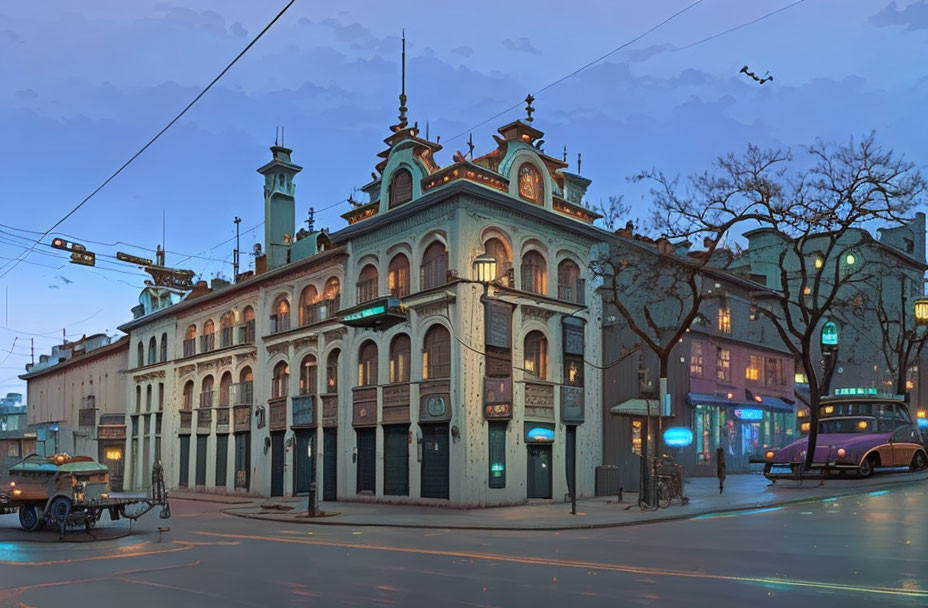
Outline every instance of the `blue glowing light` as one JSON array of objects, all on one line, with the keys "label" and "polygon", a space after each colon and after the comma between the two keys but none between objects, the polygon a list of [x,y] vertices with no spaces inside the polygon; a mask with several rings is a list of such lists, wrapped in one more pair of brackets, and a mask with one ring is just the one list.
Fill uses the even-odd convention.
[{"label": "blue glowing light", "polygon": [[692,430],[686,427],[671,427],[666,430],[663,436],[665,444],[670,447],[684,447],[690,445],[693,440],[693,434]]},{"label": "blue glowing light", "polygon": [[533,442],[552,442],[554,439],[554,430],[541,427],[535,427],[528,431],[527,435]]},{"label": "blue glowing light", "polygon": [[928,418],[921,418],[917,420],[917,424],[918,428],[924,429],[928,429]]},{"label": "blue glowing light", "polygon": [[735,416],[742,420],[763,420],[763,409],[738,408],[734,410]]},{"label": "blue glowing light", "polygon": [[878,491],[874,491],[869,493],[868,495],[871,496],[880,496],[888,494],[888,490],[882,490]]}]

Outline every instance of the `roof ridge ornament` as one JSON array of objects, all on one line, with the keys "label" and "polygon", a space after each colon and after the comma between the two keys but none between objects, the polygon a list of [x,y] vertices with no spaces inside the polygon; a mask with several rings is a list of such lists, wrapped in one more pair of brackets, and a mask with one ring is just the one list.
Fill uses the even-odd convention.
[{"label": "roof ridge ornament", "polygon": [[397,126],[398,130],[405,129],[408,124],[406,113],[408,109],[406,106],[407,101],[407,97],[405,93],[405,61],[406,57],[405,48],[405,28],[402,32],[401,70],[401,92],[399,96],[399,122]]},{"label": "roof ridge ornament", "polygon": [[531,124],[533,121],[532,113],[536,110],[531,104],[535,99],[530,93],[525,97],[526,106],[525,110],[527,115],[526,122]]}]

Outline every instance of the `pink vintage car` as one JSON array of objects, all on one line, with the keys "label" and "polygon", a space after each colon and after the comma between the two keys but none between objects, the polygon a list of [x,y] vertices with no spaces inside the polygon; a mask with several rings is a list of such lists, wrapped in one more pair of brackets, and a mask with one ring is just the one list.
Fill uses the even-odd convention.
[{"label": "pink vintage car", "polygon": [[[912,470],[922,470],[928,467],[928,455],[921,433],[911,421],[896,420],[892,421],[870,416],[838,416],[821,419],[812,468],[828,473],[854,471],[861,477],[869,477],[877,467],[908,467]],[[769,480],[798,478],[807,453],[808,438],[804,437],[778,450],[767,450],[764,455],[764,474]]]}]

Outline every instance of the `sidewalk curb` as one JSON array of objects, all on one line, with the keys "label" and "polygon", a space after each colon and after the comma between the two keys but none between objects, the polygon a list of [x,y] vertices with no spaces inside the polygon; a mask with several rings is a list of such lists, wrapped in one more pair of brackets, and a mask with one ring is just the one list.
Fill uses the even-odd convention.
[{"label": "sidewalk curb", "polygon": [[186,495],[178,496],[172,494],[168,491],[168,500],[186,500],[196,502],[204,502],[216,504],[239,505],[250,504],[262,499],[259,497],[242,497],[241,499],[229,500],[221,500],[204,495],[203,497]]},{"label": "sidewalk curb", "polygon": [[430,523],[393,523],[375,522],[363,523],[343,521],[334,521],[330,518],[305,518],[297,520],[292,518],[270,517],[266,515],[233,512],[244,507],[234,507],[220,510],[225,514],[242,518],[308,525],[424,529],[443,529],[485,531],[562,531],[592,529],[616,528],[691,519],[707,515],[735,513],[767,508],[788,506],[798,504],[816,502],[829,498],[841,498],[863,494],[887,488],[900,487],[928,481],[928,475],[917,479],[911,479],[874,485],[863,488],[850,489],[844,492],[813,497],[806,497],[772,502],[744,505],[723,509],[706,509],[698,511],[629,521],[549,526],[537,526],[525,527],[478,526]]}]

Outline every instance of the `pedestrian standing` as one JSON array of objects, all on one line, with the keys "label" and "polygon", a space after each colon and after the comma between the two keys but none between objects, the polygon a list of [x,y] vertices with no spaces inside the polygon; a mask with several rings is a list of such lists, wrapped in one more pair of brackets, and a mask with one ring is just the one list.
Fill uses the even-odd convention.
[{"label": "pedestrian standing", "polygon": [[720,447],[716,449],[717,471],[717,476],[719,480],[720,495],[723,492],[726,475],[725,452],[723,448]]}]

